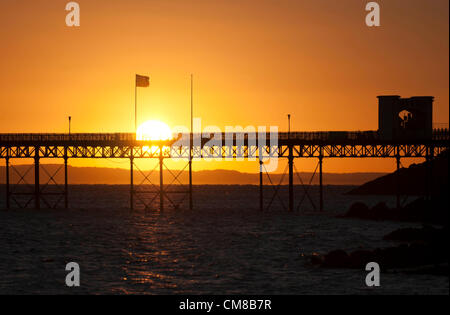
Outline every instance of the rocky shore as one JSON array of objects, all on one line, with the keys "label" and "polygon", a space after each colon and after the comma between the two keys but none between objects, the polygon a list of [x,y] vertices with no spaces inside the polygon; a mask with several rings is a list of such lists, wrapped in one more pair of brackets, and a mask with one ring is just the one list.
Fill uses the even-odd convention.
[{"label": "rocky shore", "polygon": [[441,198],[436,198],[432,200],[426,200],[423,198],[419,198],[399,209],[393,208],[389,208],[383,201],[370,208],[366,204],[359,202],[354,203],[344,215],[340,216],[342,218],[351,218],[382,221],[386,220],[408,222],[418,222],[428,224],[434,224],[441,225],[448,222],[448,197]]},{"label": "rocky shore", "polygon": [[310,261],[314,265],[326,268],[340,268],[359,269],[364,270],[365,266],[370,262],[377,262],[385,270],[396,271],[408,273],[430,274],[437,275],[448,275],[448,226],[443,228],[435,228],[427,226],[420,229],[409,228],[397,230],[385,236],[383,239],[401,243],[394,246],[385,248],[369,249],[361,249],[350,252],[340,249],[332,251],[323,255],[315,254],[310,257]]}]

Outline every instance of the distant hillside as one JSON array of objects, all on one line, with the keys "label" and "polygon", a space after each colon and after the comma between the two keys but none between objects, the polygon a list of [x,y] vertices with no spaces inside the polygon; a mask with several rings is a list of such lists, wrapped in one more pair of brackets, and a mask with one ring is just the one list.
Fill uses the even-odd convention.
[{"label": "distant hillside", "polygon": [[398,172],[391,173],[368,182],[350,191],[349,194],[360,195],[393,195],[397,193],[397,184],[401,195],[416,195],[418,196],[426,194],[427,184],[431,174],[431,184],[432,182],[431,190],[432,194],[448,194],[448,152],[446,152],[435,159],[432,164],[432,174],[429,172],[429,164],[426,162],[419,164],[414,164],[407,168],[401,168]]},{"label": "distant hillside", "polygon": [[[129,170],[124,169],[112,168],[82,167],[73,167],[69,166],[68,170],[69,176],[69,183],[74,184],[129,184]],[[194,184],[198,185],[211,184],[228,184],[259,185],[259,173],[243,173],[238,171],[226,170],[203,170],[203,171],[193,171]],[[384,175],[384,173],[323,173],[324,185],[358,185]],[[45,168],[51,175],[62,165],[45,165]],[[179,178],[182,184],[188,184],[188,171],[183,171]],[[149,178],[155,184],[159,183],[159,172],[155,170]],[[22,165],[14,167],[23,175],[32,165]],[[10,172],[11,184],[18,183],[19,177],[12,169]],[[304,183],[308,183],[313,173],[299,173]],[[56,182],[60,183],[64,183],[64,170],[62,169],[55,178]],[[26,176],[25,179],[28,183],[34,183],[34,173],[32,169]],[[0,184],[5,184],[5,167],[0,167]],[[164,171],[165,182],[168,183],[172,182],[173,177],[168,171]],[[139,183],[143,178],[139,171],[134,171],[135,183]],[[274,183],[279,183],[282,174],[271,174],[271,178]],[[48,181],[48,175],[43,171],[41,171],[41,183]],[[318,173],[311,184],[318,185]],[[301,184],[296,175],[294,176],[294,184]],[[288,184],[288,177],[287,174],[284,178],[283,184]],[[266,176],[264,178],[265,184],[270,184]],[[173,170],[172,172],[178,174],[178,171]]]}]

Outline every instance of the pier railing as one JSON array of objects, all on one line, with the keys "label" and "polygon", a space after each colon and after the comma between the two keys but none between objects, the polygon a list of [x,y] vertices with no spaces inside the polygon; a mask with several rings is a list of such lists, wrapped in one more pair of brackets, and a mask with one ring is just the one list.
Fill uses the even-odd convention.
[{"label": "pier railing", "polygon": [[[0,134],[0,144],[6,145],[10,143],[29,143],[34,142],[38,144],[44,145],[48,142],[121,142],[137,143],[156,142],[154,143],[165,142],[163,144],[172,143],[184,136],[189,140],[189,134],[175,134],[172,140],[166,141],[159,141],[137,140],[135,133],[75,133],[71,134],[63,133],[8,133],[6,134]],[[278,139],[283,141],[288,140],[327,142],[351,141],[360,142],[374,142],[383,140],[377,131],[315,131],[311,132],[282,132],[278,133]],[[230,134],[222,133],[221,136],[224,141],[228,138],[236,139],[241,138],[246,140],[251,139],[257,139],[262,134],[258,133],[253,134],[246,132],[242,133],[238,132]],[[445,128],[433,129],[432,140],[449,140],[449,129]],[[199,133],[194,133],[193,138],[211,139],[215,136],[206,137]],[[270,133],[265,133],[265,138],[270,140]]]},{"label": "pier railing", "polygon": [[71,134],[63,133],[65,134],[55,133],[41,133],[37,134],[33,133],[11,133],[7,134],[0,134],[0,142],[21,142],[30,141],[41,142],[72,141],[136,141],[136,133],[75,133]]}]

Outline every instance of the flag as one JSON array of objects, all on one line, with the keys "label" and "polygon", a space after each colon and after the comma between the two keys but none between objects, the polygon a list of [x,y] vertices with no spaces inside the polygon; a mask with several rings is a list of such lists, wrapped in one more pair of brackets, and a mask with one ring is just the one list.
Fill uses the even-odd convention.
[{"label": "flag", "polygon": [[149,85],[149,77],[147,76],[143,76],[136,74],[136,87],[148,87]]}]

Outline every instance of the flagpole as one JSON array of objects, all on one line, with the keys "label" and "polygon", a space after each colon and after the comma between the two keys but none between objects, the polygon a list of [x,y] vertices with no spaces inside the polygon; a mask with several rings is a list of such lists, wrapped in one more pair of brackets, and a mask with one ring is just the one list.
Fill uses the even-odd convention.
[{"label": "flagpole", "polygon": [[193,74],[191,74],[191,111],[190,115],[191,121],[190,120],[191,126],[191,134],[193,131]]}]

